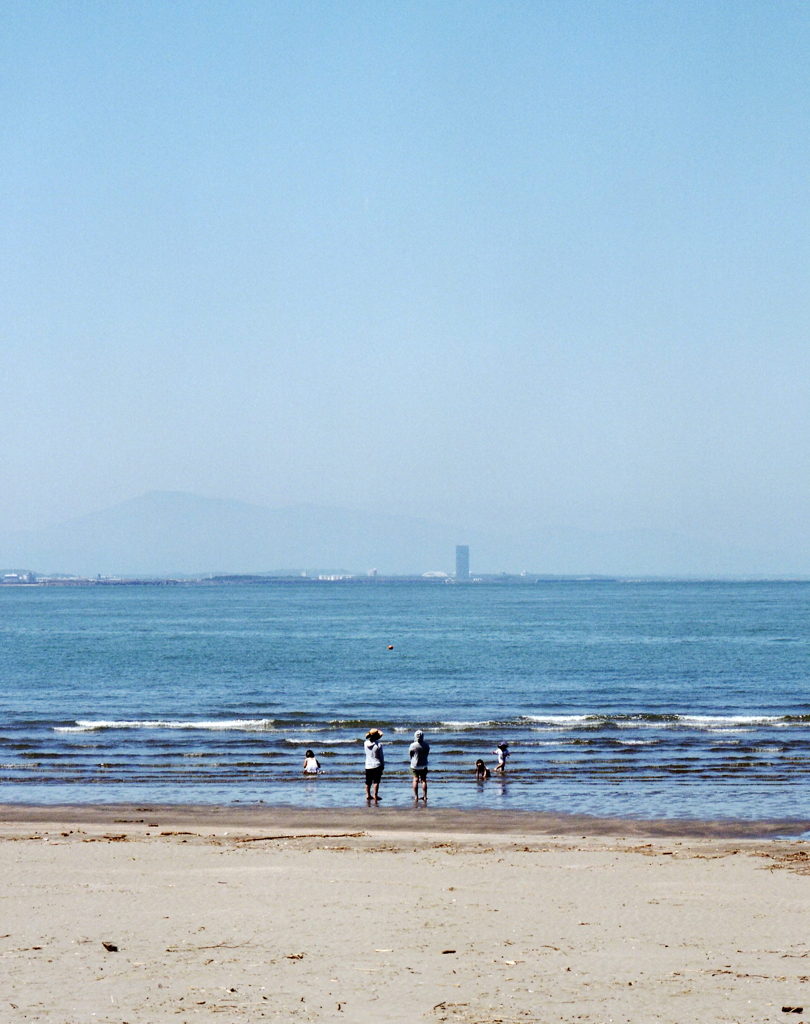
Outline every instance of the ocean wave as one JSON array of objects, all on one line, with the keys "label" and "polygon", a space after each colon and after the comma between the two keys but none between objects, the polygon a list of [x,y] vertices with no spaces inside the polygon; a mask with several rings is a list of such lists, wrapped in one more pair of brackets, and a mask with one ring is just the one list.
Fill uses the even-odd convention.
[{"label": "ocean wave", "polygon": [[486,728],[493,728],[515,723],[505,723],[493,720],[477,721],[453,720],[447,721],[440,721],[437,727],[442,727],[448,730],[461,731],[472,730]]},{"label": "ocean wave", "polygon": [[716,731],[733,730],[758,726],[783,727],[791,725],[810,727],[810,716],[751,714],[714,715],[682,714],[675,713],[661,714],[640,713],[636,714],[606,714],[592,713],[572,715],[524,715],[517,721],[537,726],[544,726],[555,729],[596,729],[601,728],[636,729],[666,729],[687,728]]},{"label": "ocean wave", "polygon": [[533,727],[543,727],[556,730],[579,729],[592,731],[603,729],[669,728],[678,719],[678,715],[665,715],[655,716],[643,714],[629,715],[597,713],[561,715],[525,715],[520,717],[517,724],[524,725],[528,723]]},{"label": "ocean wave", "polygon": [[713,730],[724,730],[761,725],[776,726],[783,726],[788,724],[785,716],[761,715],[730,715],[726,716],[710,715],[680,715],[676,717],[679,724],[695,728]]},{"label": "ocean wave", "polygon": [[237,719],[213,721],[176,721],[159,719],[157,720],[77,720],[73,726],[53,726],[53,732],[67,733],[96,732],[106,730],[154,730],[165,729],[169,730],[234,731],[254,732],[271,730],[275,724],[274,719]]},{"label": "ocean wave", "polygon": [[609,716],[589,714],[561,715],[546,714],[548,715],[522,715],[517,722],[529,722],[533,724],[544,725],[555,727],[567,727],[583,725],[588,723],[597,724],[610,720]]},{"label": "ocean wave", "polygon": [[394,729],[400,727],[399,723],[395,723],[391,721],[383,719],[329,719],[328,726],[335,728],[360,730],[364,732],[373,726],[382,729]]},{"label": "ocean wave", "polygon": [[304,737],[284,737],[283,743],[293,746],[303,746],[312,745],[316,746],[335,745],[356,745],[360,742],[359,738],[329,739],[320,738],[316,739],[310,736]]},{"label": "ocean wave", "polygon": [[[635,713],[591,713],[573,714],[527,714],[509,718],[477,720],[442,720],[424,723],[425,731],[435,734],[442,732],[455,733],[491,731],[516,732],[524,731],[561,733],[594,732],[617,730],[691,730],[717,733],[758,728],[810,728],[810,715]],[[89,733],[116,730],[161,730],[215,732],[278,732],[289,728],[294,735],[287,738],[291,743],[316,742],[322,744],[353,745],[366,729],[369,723],[356,720],[323,720],[314,715],[312,721],[290,721],[286,715],[279,718],[241,718],[202,720],[149,719],[145,720],[77,720],[74,724],[53,726],[52,731],[59,733]],[[390,735],[411,732],[411,726],[380,721],[377,725]],[[333,739],[326,739],[322,734],[341,731],[359,734]],[[296,739],[309,733],[321,734],[322,738]]]}]

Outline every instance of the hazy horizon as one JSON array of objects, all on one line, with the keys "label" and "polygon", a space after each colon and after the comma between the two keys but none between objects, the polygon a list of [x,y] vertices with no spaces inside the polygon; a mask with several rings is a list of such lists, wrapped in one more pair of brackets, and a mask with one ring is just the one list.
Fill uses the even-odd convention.
[{"label": "hazy horizon", "polygon": [[534,536],[538,559],[556,536],[559,559],[577,557],[576,536],[594,558],[663,564],[781,565],[810,573],[810,260],[809,5],[794,0],[573,3],[275,2],[121,2],[111,5],[12,0],[0,10],[1,189],[6,201],[0,227],[0,431],[0,536],[40,530],[156,492],[174,491],[277,509],[305,504],[449,525],[456,539],[490,537],[492,563],[520,571],[518,556]]},{"label": "hazy horizon", "polygon": [[711,546],[685,536],[643,530],[602,533],[571,528],[539,529],[524,534],[498,535],[404,515],[366,513],[348,508],[299,505],[273,509],[232,500],[212,499],[187,493],[154,491],[115,506],[59,523],[42,530],[0,534],[0,570],[27,569],[42,575],[169,577],[290,572],[363,574],[374,568],[381,575],[419,575],[433,570],[453,574],[456,543],[470,545],[472,574],[525,573],[529,575],[708,578],[810,578],[810,563],[800,565],[768,549],[750,550],[733,545]]}]

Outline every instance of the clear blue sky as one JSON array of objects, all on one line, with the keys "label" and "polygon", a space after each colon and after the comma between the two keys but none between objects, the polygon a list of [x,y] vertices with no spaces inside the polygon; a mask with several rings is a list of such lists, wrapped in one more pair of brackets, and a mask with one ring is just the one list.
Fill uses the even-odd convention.
[{"label": "clear blue sky", "polygon": [[650,528],[810,554],[810,186],[810,4],[795,1],[545,2],[91,2],[6,0],[0,13],[0,530],[36,526],[161,488],[276,505],[304,502],[403,512],[491,530],[562,524],[594,529]]}]

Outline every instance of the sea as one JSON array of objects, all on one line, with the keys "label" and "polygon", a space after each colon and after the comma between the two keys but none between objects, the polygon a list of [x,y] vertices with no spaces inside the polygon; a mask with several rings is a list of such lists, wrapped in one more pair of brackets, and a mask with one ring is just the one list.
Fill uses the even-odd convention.
[{"label": "sea", "polygon": [[[431,744],[429,802],[436,807],[548,811],[636,818],[810,819],[810,582],[669,582],[597,580],[449,584],[431,581],[300,580],[238,585],[1,586],[0,591],[0,803],[141,803],[349,807],[364,804],[362,739],[372,725],[382,729],[386,767],[380,792],[383,806],[408,806],[412,801],[407,749],[417,728]],[[479,784],[475,778],[476,758],[494,768],[498,743],[508,742],[511,754],[506,774]],[[324,774],[306,779],[300,770],[308,747],[319,757]]]}]

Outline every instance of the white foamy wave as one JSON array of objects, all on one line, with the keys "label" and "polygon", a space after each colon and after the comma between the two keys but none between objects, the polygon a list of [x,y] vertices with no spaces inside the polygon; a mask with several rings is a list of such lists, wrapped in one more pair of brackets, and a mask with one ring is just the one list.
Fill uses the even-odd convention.
[{"label": "white foamy wave", "polygon": [[446,729],[456,731],[461,731],[495,727],[501,724],[495,721],[454,721],[441,721],[439,724]]},{"label": "white foamy wave", "polygon": [[782,716],[758,715],[739,715],[721,716],[699,715],[678,715],[676,724],[699,729],[716,730],[724,730],[749,727],[760,725],[779,726],[787,724]]},{"label": "white foamy wave", "polygon": [[676,723],[674,719],[656,719],[640,718],[638,719],[629,718],[625,719],[619,719],[612,722],[617,728],[624,729],[665,729],[672,728]]},{"label": "white foamy wave", "polygon": [[537,726],[553,729],[566,729],[612,727],[622,729],[653,729],[672,728],[675,719],[654,719],[646,717],[625,717],[620,715],[600,714],[556,715],[525,715],[521,717],[521,721]]},{"label": "white foamy wave", "polygon": [[582,725],[591,722],[595,723],[607,720],[603,716],[589,715],[579,714],[581,715],[527,715],[521,716],[521,720],[532,724],[543,725],[560,728],[570,727]]},{"label": "white foamy wave", "polygon": [[124,730],[151,729],[219,731],[265,731],[273,727],[274,719],[233,719],[231,720],[207,721],[136,720],[79,720],[72,726],[54,727],[53,731],[64,733],[92,732],[106,730]]},{"label": "white foamy wave", "polygon": [[[604,714],[550,715],[523,715],[520,720],[532,725],[554,729],[569,729],[608,726],[626,730],[647,729],[667,729],[690,728],[715,731],[744,729],[757,726],[784,727],[792,724],[784,716],[772,715],[663,715],[659,717],[642,715],[630,716]],[[794,724],[810,724],[808,721]]]}]

